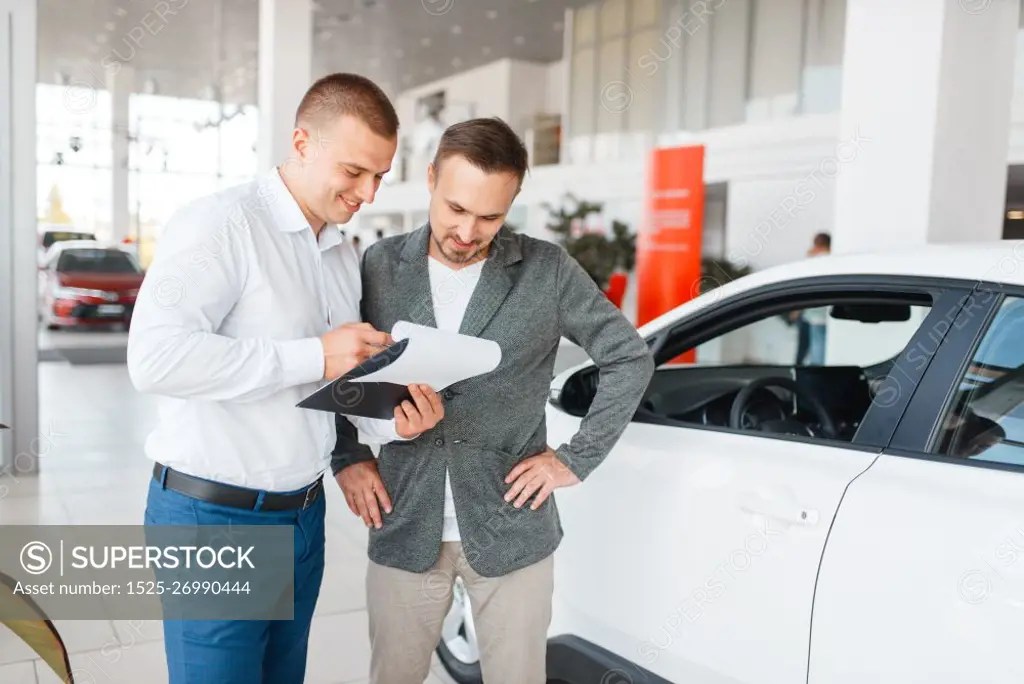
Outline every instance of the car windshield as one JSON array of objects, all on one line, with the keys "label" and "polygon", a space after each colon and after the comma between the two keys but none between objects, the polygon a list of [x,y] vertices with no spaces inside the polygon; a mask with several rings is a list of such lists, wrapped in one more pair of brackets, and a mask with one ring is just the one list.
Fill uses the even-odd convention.
[{"label": "car windshield", "polygon": [[92,273],[140,273],[139,268],[127,253],[114,249],[77,249],[66,251],[60,254],[57,264],[56,270],[61,272]]},{"label": "car windshield", "polygon": [[43,235],[42,242],[42,247],[47,249],[54,244],[58,242],[77,240],[94,240],[95,236],[91,233],[68,231],[48,231]]}]

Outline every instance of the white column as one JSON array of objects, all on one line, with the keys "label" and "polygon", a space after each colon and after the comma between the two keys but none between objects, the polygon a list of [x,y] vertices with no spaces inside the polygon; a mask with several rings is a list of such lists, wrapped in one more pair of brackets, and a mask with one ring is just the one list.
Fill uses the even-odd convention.
[{"label": "white column", "polygon": [[129,182],[128,162],[129,158],[129,106],[130,96],[134,89],[135,72],[131,66],[121,65],[119,69],[107,73],[107,88],[111,94],[112,170],[111,176],[112,184],[112,240],[119,242],[131,234],[128,186]]},{"label": "white column", "polygon": [[281,163],[288,158],[296,108],[311,84],[313,11],[311,0],[260,0],[259,35],[259,85],[258,92],[260,123],[257,154],[261,172]]},{"label": "white column", "polygon": [[561,121],[561,132],[559,158],[561,164],[569,164],[571,159],[570,150],[570,138],[576,132],[571,130],[572,112],[574,104],[572,95],[574,77],[573,73],[574,47],[574,22],[575,10],[567,7],[564,12],[563,31],[563,44],[561,65],[562,75],[562,95],[560,107]]},{"label": "white column", "polygon": [[1002,232],[1016,35],[1018,30],[1019,0],[847,0],[840,138],[837,154],[836,195],[833,252],[849,252],[926,243],[1000,239]]},{"label": "white column", "polygon": [[36,0],[0,0],[0,421],[12,429],[0,431],[0,495],[17,482],[16,478],[36,472],[40,453],[38,410],[37,296],[36,137],[35,103],[36,97]]}]

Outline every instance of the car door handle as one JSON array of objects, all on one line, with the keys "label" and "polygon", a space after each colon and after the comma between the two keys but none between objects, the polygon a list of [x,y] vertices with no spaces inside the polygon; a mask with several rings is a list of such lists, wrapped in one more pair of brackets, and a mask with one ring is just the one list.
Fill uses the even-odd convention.
[{"label": "car door handle", "polygon": [[819,516],[817,511],[786,502],[771,500],[753,492],[748,492],[740,495],[738,506],[747,513],[761,515],[792,524],[807,525],[817,524]]}]

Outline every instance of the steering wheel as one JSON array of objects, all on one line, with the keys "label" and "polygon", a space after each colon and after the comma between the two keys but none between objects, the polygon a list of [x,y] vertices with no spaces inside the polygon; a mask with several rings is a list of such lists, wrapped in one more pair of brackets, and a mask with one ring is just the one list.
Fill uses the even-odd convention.
[{"label": "steering wheel", "polygon": [[[828,438],[836,438],[838,433],[834,422],[823,404],[818,397],[805,388],[799,388],[793,379],[782,376],[761,378],[752,381],[742,388],[733,401],[730,413],[730,427],[734,429],[743,429],[742,418],[755,394],[770,386],[780,387],[789,391],[805,403],[818,419],[823,435]],[[807,426],[791,415],[785,419],[766,421],[759,426],[762,431],[786,434],[804,434],[814,436]]]}]

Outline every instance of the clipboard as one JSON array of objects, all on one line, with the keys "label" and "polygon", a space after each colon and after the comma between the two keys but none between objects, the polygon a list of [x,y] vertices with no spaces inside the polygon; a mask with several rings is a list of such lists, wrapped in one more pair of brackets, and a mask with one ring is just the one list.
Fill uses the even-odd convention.
[{"label": "clipboard", "polygon": [[389,420],[394,418],[394,410],[403,400],[412,399],[407,387],[411,384],[424,384],[439,392],[457,382],[493,371],[499,364],[502,356],[500,347],[496,342],[399,320],[393,327],[392,334],[395,343],[366,360],[348,373],[318,389],[298,403],[297,407],[346,415]]},{"label": "clipboard", "polygon": [[357,382],[355,381],[389,365],[402,354],[408,345],[408,338],[397,342],[368,359],[348,373],[329,383],[299,402],[297,407],[369,418],[394,419],[394,408],[403,401],[411,398],[407,385],[390,382]]}]

